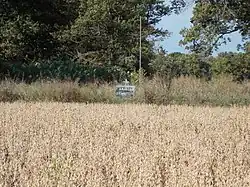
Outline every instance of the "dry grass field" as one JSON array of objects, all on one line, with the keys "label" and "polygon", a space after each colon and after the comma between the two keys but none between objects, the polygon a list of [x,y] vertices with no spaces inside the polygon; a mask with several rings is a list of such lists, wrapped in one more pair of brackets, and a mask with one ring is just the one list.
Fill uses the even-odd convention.
[{"label": "dry grass field", "polygon": [[173,106],[137,105],[128,104],[118,105],[92,104],[28,103],[1,103],[0,108],[0,186],[21,186],[25,187],[34,186],[87,186],[91,187],[104,186],[110,187],[115,186],[125,187],[148,186],[221,186],[250,187],[250,108],[239,108],[235,107],[224,108]]}]

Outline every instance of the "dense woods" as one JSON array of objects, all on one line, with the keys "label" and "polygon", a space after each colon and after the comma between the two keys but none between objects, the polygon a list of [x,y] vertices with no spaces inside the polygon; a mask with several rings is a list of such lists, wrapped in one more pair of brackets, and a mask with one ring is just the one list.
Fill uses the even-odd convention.
[{"label": "dense woods", "polygon": [[[169,54],[163,50],[156,49],[154,44],[158,40],[165,39],[171,36],[166,28],[160,29],[156,27],[163,17],[173,14],[181,14],[183,9],[192,1],[178,0],[167,1],[161,0],[53,0],[24,0],[20,1],[14,0],[1,0],[0,11],[0,73],[1,79],[7,78],[29,82],[41,79],[78,80],[85,82],[95,80],[112,81],[126,78],[131,79],[131,72],[137,72],[138,68],[139,53],[140,15],[142,19],[142,66],[147,76],[158,72],[168,76],[188,76],[205,77],[209,80],[214,76],[221,74],[228,74],[233,75],[234,79],[239,81],[250,77],[250,56],[249,52],[250,20],[248,12],[250,4],[248,0],[234,1],[196,1],[192,19],[192,27],[183,29],[181,33],[185,38],[179,43],[190,50],[189,54],[174,53]],[[234,32],[240,32],[245,42],[241,48],[244,52],[238,53],[229,52],[220,54],[216,57],[211,56],[212,52],[218,48],[220,44],[229,40],[225,35]]]}]

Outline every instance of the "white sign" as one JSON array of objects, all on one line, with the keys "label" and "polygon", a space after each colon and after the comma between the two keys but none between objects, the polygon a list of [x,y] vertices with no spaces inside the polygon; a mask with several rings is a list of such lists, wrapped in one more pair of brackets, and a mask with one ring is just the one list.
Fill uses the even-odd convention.
[{"label": "white sign", "polygon": [[116,89],[115,93],[116,91],[116,96],[125,97],[133,97],[135,94],[135,86],[129,85],[129,82],[128,81],[124,81],[124,85],[118,85],[117,84]]}]

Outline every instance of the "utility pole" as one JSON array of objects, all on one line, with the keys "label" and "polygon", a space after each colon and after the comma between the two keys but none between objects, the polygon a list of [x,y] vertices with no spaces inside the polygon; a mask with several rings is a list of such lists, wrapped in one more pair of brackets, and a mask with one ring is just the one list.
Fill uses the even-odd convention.
[{"label": "utility pole", "polygon": [[141,65],[142,57],[142,19],[140,15],[140,45],[139,54],[140,52],[139,57],[139,71],[141,71],[142,63]]},{"label": "utility pole", "polygon": [[142,75],[143,77],[142,72],[143,74],[142,69],[142,18],[140,15],[140,40],[139,55],[139,85],[141,85],[143,81],[142,80],[143,78]]}]

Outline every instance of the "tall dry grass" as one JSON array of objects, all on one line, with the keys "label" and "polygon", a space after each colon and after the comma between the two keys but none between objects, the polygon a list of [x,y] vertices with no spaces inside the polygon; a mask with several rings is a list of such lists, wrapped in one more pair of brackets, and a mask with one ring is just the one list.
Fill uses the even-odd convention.
[{"label": "tall dry grass", "polygon": [[175,106],[137,105],[128,104],[120,105],[89,104],[28,103],[0,103],[0,186],[88,186],[92,187],[101,186],[130,186],[225,186],[246,187],[250,186],[250,107],[239,107],[223,108]]},{"label": "tall dry grass", "polygon": [[222,106],[243,105],[250,105],[250,84],[247,82],[240,84],[233,82],[227,77],[218,78],[208,82],[203,80],[190,77],[183,77],[172,80],[171,84],[167,81],[159,77],[155,77],[151,80],[144,79],[140,85],[136,89],[136,95],[134,98],[123,100],[115,97],[115,85],[105,84],[100,85],[94,84],[79,85],[73,82],[58,82],[54,81],[50,82],[38,82],[30,84],[21,83],[17,83],[10,81],[5,81],[0,83],[0,102],[12,102],[16,101],[39,102],[69,102],[92,103],[140,103],[164,105],[173,104],[202,105]]},{"label": "tall dry grass", "polygon": [[250,82],[245,82],[241,84],[236,83],[231,81],[230,77],[224,77],[219,77],[208,82],[201,79],[191,78],[184,78],[182,77],[178,79],[174,79],[172,85],[170,92],[171,92],[171,96],[170,100],[172,104],[178,104],[201,105],[223,106],[242,105],[249,106],[250,102]]}]

